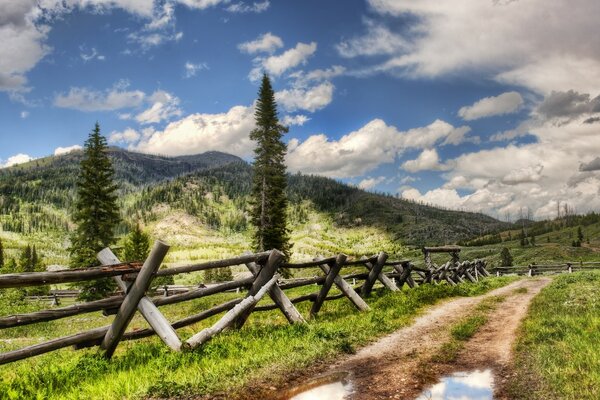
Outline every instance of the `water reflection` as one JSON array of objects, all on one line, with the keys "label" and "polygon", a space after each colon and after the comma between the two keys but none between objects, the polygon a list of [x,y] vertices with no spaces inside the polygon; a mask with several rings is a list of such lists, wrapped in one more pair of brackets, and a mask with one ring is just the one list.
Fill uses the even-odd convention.
[{"label": "water reflection", "polygon": [[352,384],[348,377],[348,374],[343,373],[341,374],[334,374],[321,377],[309,382],[304,385],[290,390],[286,394],[283,398],[291,400],[346,400],[353,390]]},{"label": "water reflection", "polygon": [[461,372],[442,378],[440,382],[425,390],[416,400],[493,400],[493,375],[490,369],[482,371],[477,370],[470,372]]}]

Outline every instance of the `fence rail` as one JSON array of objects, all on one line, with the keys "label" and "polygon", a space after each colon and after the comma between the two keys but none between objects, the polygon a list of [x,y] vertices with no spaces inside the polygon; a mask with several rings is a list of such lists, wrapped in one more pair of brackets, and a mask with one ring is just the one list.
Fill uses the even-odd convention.
[{"label": "fence rail", "polygon": [[546,274],[569,273],[585,270],[600,269],[600,262],[567,262],[563,263],[541,264],[531,264],[524,266],[505,266],[495,267],[494,271],[498,277],[507,274],[511,274],[533,276]]},{"label": "fence rail", "polygon": [[[285,263],[283,254],[277,250],[252,254],[248,253],[238,257],[157,270],[169,249],[165,243],[157,241],[145,263],[121,262],[107,247],[97,255],[103,266],[74,270],[0,275],[0,288],[10,288],[82,281],[111,277],[117,282],[121,293],[99,300],[18,315],[0,316],[0,329],[45,322],[87,313],[101,311],[106,315],[115,314],[112,324],[0,354],[0,365],[72,346],[76,349],[99,346],[107,359],[112,356],[120,341],[139,339],[156,335],[175,352],[198,347],[227,328],[241,328],[252,313],[279,309],[291,324],[307,323],[295,305],[304,302],[312,302],[308,318],[315,318],[327,301],[346,299],[361,313],[370,310],[367,300],[378,282],[387,290],[398,291],[405,285],[411,288],[424,284],[437,284],[444,282],[453,285],[466,281],[475,282],[489,274],[484,261],[480,260],[459,262],[455,255],[450,261],[440,266],[431,263],[425,268],[415,267],[410,260],[389,261],[387,253],[381,252],[373,256],[350,260],[345,254],[299,263]],[[246,266],[252,277],[197,288],[167,296],[147,297],[153,277],[181,274],[240,265]],[[222,303],[171,323],[160,311],[159,307],[240,289],[246,289],[245,295]],[[226,313],[214,325],[199,332],[183,343],[175,331],[222,313]],[[281,268],[321,270],[321,274],[313,277],[287,280],[280,279],[278,272]],[[147,320],[151,328],[125,332],[136,310]],[[287,289],[317,285],[316,292],[288,298]],[[266,296],[270,297],[274,304],[258,305],[259,301]],[[458,253],[455,248],[443,248],[438,251]],[[329,293],[334,286],[340,291],[337,295]],[[427,252],[437,252],[436,248],[428,248]]]}]

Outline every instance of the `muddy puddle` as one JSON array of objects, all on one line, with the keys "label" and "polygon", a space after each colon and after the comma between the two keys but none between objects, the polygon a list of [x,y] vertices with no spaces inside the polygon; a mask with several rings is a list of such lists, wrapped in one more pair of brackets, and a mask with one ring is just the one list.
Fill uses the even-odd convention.
[{"label": "muddy puddle", "polygon": [[343,400],[348,399],[353,390],[353,386],[348,373],[339,373],[324,376],[317,378],[295,388],[289,390],[282,394],[278,399],[285,400]]},{"label": "muddy puddle", "polygon": [[423,391],[421,395],[415,400],[448,400],[452,399],[469,400],[493,400],[493,374],[491,370],[477,370],[468,372],[460,372],[444,377],[437,383]]}]

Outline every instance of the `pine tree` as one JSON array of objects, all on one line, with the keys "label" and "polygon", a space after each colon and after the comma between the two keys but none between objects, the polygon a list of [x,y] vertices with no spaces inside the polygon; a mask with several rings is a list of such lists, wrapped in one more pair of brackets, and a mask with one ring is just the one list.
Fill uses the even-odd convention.
[{"label": "pine tree", "polygon": [[[116,194],[117,188],[114,182],[114,170],[108,156],[106,140],[100,133],[100,128],[97,122],[85,143],[84,154],[77,183],[77,197],[73,219],[78,225],[71,238],[71,267],[76,268],[88,267],[97,264],[96,255],[101,249],[110,245],[114,242],[114,230],[120,220]],[[84,282],[79,285],[82,290],[81,298],[87,300],[95,299],[103,297],[114,289],[114,283],[110,278],[101,280]]]},{"label": "pine tree", "polygon": [[150,251],[150,236],[141,230],[139,222],[126,238],[122,254],[122,260],[127,262],[134,261],[143,261],[147,258]]},{"label": "pine tree", "polygon": [[19,271],[24,272],[35,272],[35,267],[33,263],[32,256],[32,251],[31,246],[27,245],[23,250],[20,255],[18,263],[18,267]]},{"label": "pine tree", "polygon": [[257,251],[277,249],[289,257],[291,247],[287,225],[287,207],[288,201],[285,193],[287,184],[286,171],[284,160],[287,148],[282,139],[283,134],[288,133],[288,128],[279,123],[276,104],[273,91],[269,77],[265,73],[263,77],[256,106],[255,117],[256,127],[250,134],[250,138],[256,142],[253,180],[252,184],[251,219],[256,230],[254,236],[254,246]]},{"label": "pine tree", "polygon": [[501,261],[501,266],[505,267],[508,266],[512,266],[513,264],[513,258],[508,248],[504,247],[501,251],[500,255]]},{"label": "pine tree", "polygon": [[584,238],[584,237],[581,226],[578,226],[577,234],[578,240],[579,242],[583,242]]}]

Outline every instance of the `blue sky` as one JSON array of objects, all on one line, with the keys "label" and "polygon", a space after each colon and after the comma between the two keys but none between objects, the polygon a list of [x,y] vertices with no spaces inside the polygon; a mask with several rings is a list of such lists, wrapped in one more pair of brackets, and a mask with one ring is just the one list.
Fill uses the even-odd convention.
[{"label": "blue sky", "polygon": [[600,209],[600,165],[600,41],[594,16],[600,15],[600,4],[593,0],[557,1],[550,5],[542,0],[457,0],[449,3],[430,0],[257,0],[20,0],[0,3],[0,164],[5,166],[80,147],[96,120],[112,144],[138,151],[171,155],[198,153],[209,150],[227,151],[250,160],[253,146],[247,136],[253,125],[253,109],[260,73],[267,72],[273,79],[282,120],[290,126],[288,164],[290,170],[329,176],[365,188],[451,208],[481,211],[502,218],[517,219],[522,211],[538,217],[551,217],[566,205],[579,212]]}]

